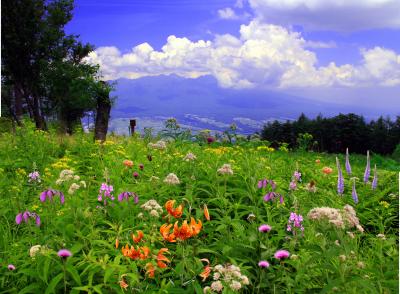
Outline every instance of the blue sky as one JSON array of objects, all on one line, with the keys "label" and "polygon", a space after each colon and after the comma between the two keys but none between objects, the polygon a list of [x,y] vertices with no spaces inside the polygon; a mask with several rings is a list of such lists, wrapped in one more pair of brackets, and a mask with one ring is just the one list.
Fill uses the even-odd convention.
[{"label": "blue sky", "polygon": [[[298,90],[310,96],[332,89],[339,89],[342,94],[348,89],[348,98],[359,101],[362,95],[381,88],[386,95],[386,103],[400,103],[397,95],[400,89],[400,0],[326,0],[322,1],[310,0],[171,0],[113,0],[76,0],[73,20],[67,26],[67,32],[80,35],[82,40],[94,44],[97,49],[88,60],[100,64],[105,79],[117,79],[123,77],[132,79],[163,74],[174,74],[187,78],[195,78],[205,75],[213,75],[222,88],[265,88],[292,93]],[[334,99],[326,94],[326,99]],[[370,96],[368,101],[374,101]]]}]

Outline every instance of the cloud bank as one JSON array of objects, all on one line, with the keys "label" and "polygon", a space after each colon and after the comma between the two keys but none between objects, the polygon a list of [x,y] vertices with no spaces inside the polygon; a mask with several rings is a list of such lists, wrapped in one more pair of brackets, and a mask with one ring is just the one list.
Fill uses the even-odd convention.
[{"label": "cloud bank", "polygon": [[[87,62],[99,64],[105,80],[112,80],[120,78],[134,79],[146,76],[153,76],[165,74],[174,74],[187,78],[195,78],[206,75],[211,75],[215,77],[221,87],[240,88],[265,87],[274,88],[311,87],[328,87],[335,86],[352,87],[375,86],[393,86],[400,85],[400,55],[394,51],[380,47],[365,49],[360,50],[360,61],[356,64],[347,64],[339,66],[332,62],[325,66],[318,66],[318,60],[316,54],[307,48],[323,48],[335,46],[335,44],[312,42],[304,40],[300,33],[291,31],[282,26],[265,23],[258,19],[254,19],[248,25],[241,25],[239,38],[229,34],[215,36],[214,40],[201,40],[194,42],[186,38],[181,38],[171,35],[160,51],[155,50],[146,42],[132,48],[130,52],[122,53],[115,47],[101,47],[89,54]],[[286,3],[298,1],[282,1],[282,6]]]}]

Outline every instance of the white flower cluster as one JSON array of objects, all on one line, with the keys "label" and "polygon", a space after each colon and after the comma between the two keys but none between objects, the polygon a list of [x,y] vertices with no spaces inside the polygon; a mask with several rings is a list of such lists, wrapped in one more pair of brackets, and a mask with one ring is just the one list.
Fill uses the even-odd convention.
[{"label": "white flower cluster", "polygon": [[166,183],[170,185],[176,185],[180,184],[180,180],[179,179],[174,173],[170,173],[164,180],[164,183]]},{"label": "white flower cluster", "polygon": [[185,161],[193,161],[198,158],[192,153],[190,152],[188,153],[187,153],[183,159]]},{"label": "white flower cluster", "polygon": [[241,274],[240,268],[234,265],[226,265],[224,266],[220,264],[213,268],[214,273],[213,276],[214,281],[211,285],[206,287],[203,289],[204,293],[208,293],[221,292],[226,287],[233,291],[239,291],[243,285],[249,285],[249,280],[247,276]]},{"label": "white flower cluster", "polygon": [[347,226],[351,228],[356,227],[360,232],[364,232],[363,227],[359,224],[359,220],[356,215],[356,213],[353,207],[349,205],[345,205],[342,210],[328,207],[321,207],[312,209],[308,214],[308,218],[312,220],[320,220],[327,219],[329,223],[334,225],[339,228],[343,229]]},{"label": "white flower cluster", "polygon": [[229,164],[223,164],[223,166],[217,170],[219,174],[222,174],[233,175],[233,171],[231,165]]},{"label": "white flower cluster", "polygon": [[[159,217],[163,212],[163,210],[156,200],[152,199],[140,206],[144,209],[144,210],[149,212],[151,217]],[[143,214],[142,215],[143,217]]]},{"label": "white flower cluster", "polygon": [[161,150],[165,150],[167,147],[166,142],[162,140],[160,140],[155,143],[149,143],[148,146],[149,148]]},{"label": "white flower cluster", "polygon": [[72,183],[69,188],[68,191],[69,194],[74,194],[76,191],[77,190],[81,188],[81,187],[86,188],[86,182],[84,181],[80,181],[80,177],[78,175],[74,175],[74,172],[71,170],[62,170],[60,173],[59,177],[56,182],[57,185],[61,185],[66,182],[76,181]]},{"label": "white flower cluster", "polygon": [[30,257],[32,257],[33,260],[37,254],[45,254],[45,253],[50,250],[46,247],[48,246],[35,245],[31,247],[29,251]]}]

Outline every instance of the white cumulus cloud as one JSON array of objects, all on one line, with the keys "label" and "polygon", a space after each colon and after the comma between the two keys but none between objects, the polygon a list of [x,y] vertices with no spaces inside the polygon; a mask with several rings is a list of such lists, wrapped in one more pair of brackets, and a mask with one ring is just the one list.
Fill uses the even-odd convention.
[{"label": "white cumulus cloud", "polygon": [[88,61],[99,64],[105,80],[119,79],[123,77],[133,79],[145,76],[152,76],[164,74],[174,74],[188,78],[195,78],[206,75],[213,75],[222,87],[240,88],[263,87],[276,88],[344,86],[348,87],[371,86],[389,86],[400,85],[400,55],[391,50],[380,47],[360,50],[361,60],[357,65],[347,64],[339,66],[333,62],[325,66],[318,66],[318,61],[316,53],[306,48],[314,46],[327,46],[323,43],[312,43],[303,39],[300,33],[292,31],[278,25],[266,24],[258,20],[253,20],[249,24],[240,26],[240,36],[236,37],[230,34],[218,35],[211,41],[201,40],[194,42],[186,38],[181,38],[174,36],[169,36],[166,43],[159,52],[146,43],[141,44],[122,54],[116,47],[101,47],[89,54]]}]

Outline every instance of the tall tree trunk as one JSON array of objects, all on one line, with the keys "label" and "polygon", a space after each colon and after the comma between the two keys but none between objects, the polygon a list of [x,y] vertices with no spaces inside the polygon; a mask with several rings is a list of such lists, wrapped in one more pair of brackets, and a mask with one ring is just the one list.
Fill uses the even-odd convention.
[{"label": "tall tree trunk", "polygon": [[94,138],[95,140],[99,140],[103,142],[107,139],[106,138],[107,133],[111,107],[111,101],[109,97],[109,96],[105,97],[98,97],[97,100],[96,114],[95,129]]},{"label": "tall tree trunk", "polygon": [[42,130],[46,130],[46,123],[41,113],[39,105],[39,99],[37,95],[33,95],[33,115],[36,126],[36,128]]}]

